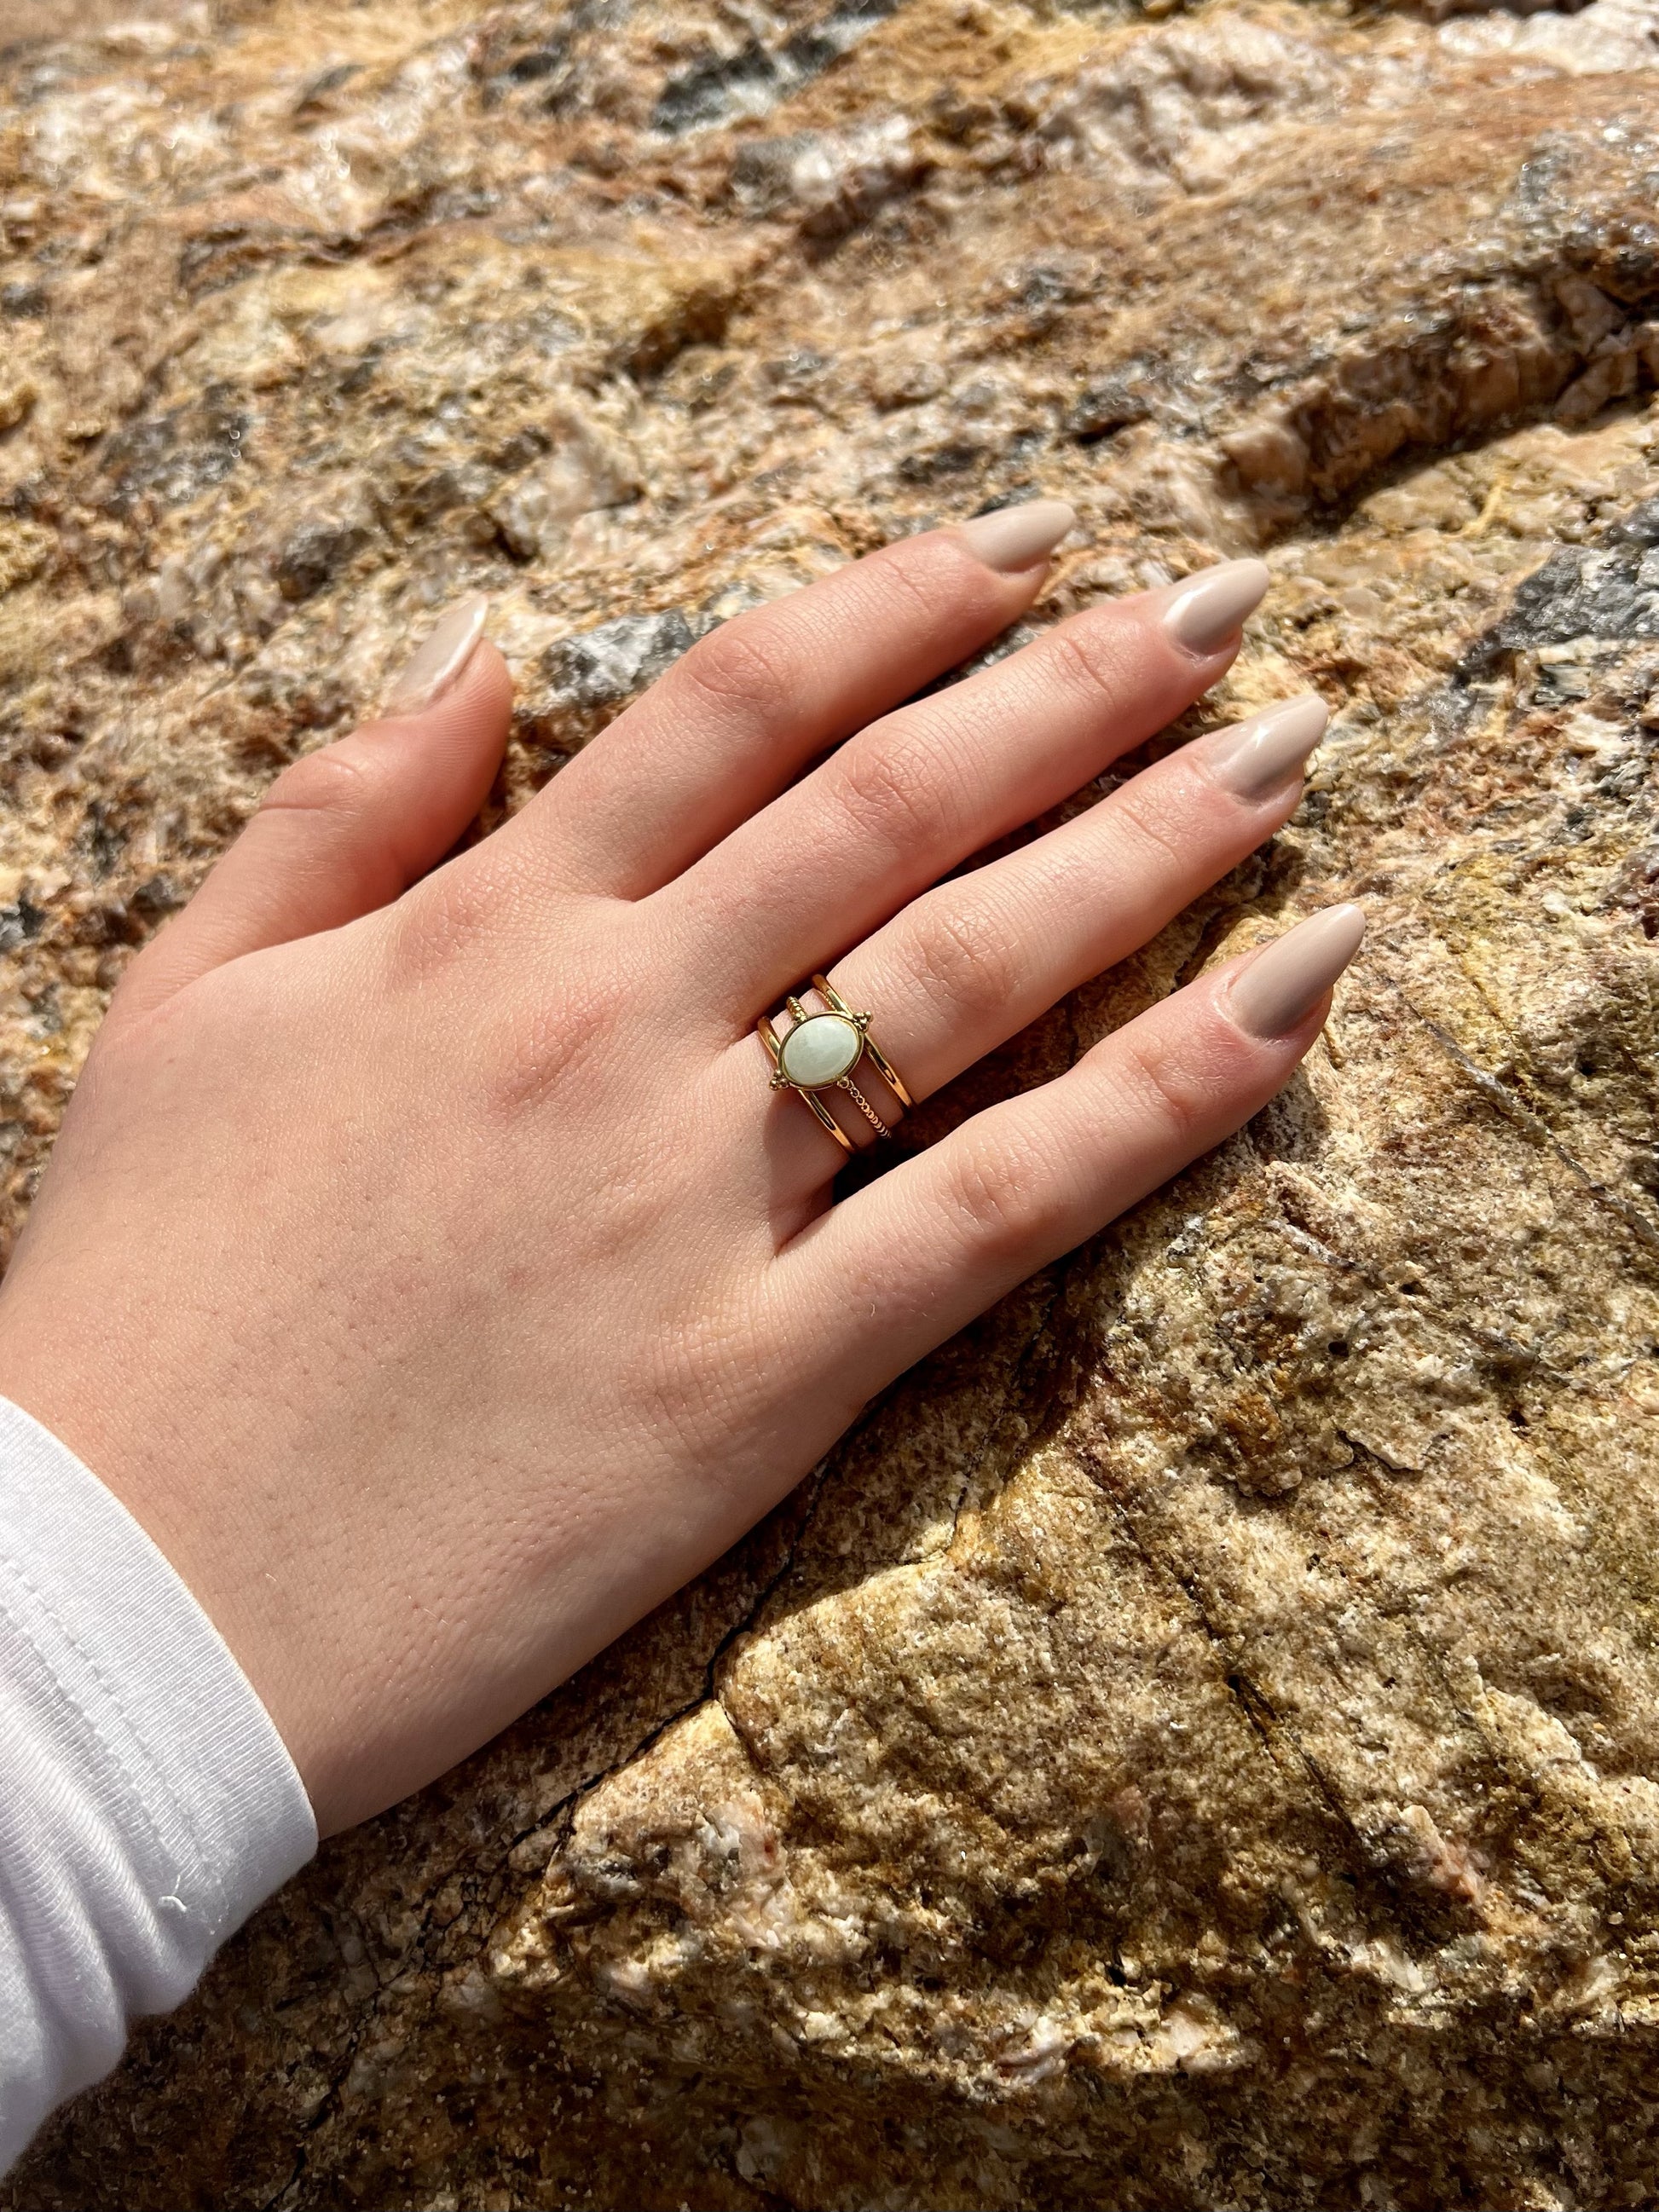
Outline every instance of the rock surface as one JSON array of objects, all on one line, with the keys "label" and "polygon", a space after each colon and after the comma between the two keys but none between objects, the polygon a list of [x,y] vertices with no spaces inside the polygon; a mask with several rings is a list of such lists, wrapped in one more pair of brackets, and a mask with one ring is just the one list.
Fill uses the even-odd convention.
[{"label": "rock surface", "polygon": [[440,603],[486,587],[523,699],[500,806],[511,806],[709,624],[901,532],[1041,488],[1085,518],[1038,617],[1259,547],[1277,581],[1215,714],[1317,684],[1335,715],[1295,823],[1182,920],[907,1124],[908,1143],[1032,1080],[1200,967],[1333,896],[1364,899],[1373,933],[1301,1079],[1238,1139],[910,1376],[751,1540],[459,1774],[332,1848],[234,1943],[184,2014],[142,2032],[123,2072],[52,2125],[0,2197],[16,2207],[1621,2206],[1659,2197],[1659,853],[1653,764],[1659,744],[1659,19],[1649,0],[1598,0],[1578,14],[1387,12],[1225,0],[1183,14],[1034,0],[204,1],[53,44],[38,0],[0,62],[0,1132],[14,1227],[106,995],[131,947],[185,897],[283,759],[349,725]]}]

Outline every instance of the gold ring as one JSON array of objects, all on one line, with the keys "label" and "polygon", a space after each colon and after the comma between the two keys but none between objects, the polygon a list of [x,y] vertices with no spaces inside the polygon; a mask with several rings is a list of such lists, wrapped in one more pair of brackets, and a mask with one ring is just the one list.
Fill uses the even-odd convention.
[{"label": "gold ring", "polygon": [[772,1088],[794,1090],[843,1150],[852,1153],[854,1145],[817,1094],[835,1087],[844,1091],[879,1137],[890,1136],[891,1129],[852,1079],[860,1064],[866,1056],[901,1104],[908,1109],[915,1103],[895,1068],[869,1034],[870,1012],[853,1010],[823,975],[813,975],[812,984],[830,1011],[811,1014],[796,996],[786,1001],[793,1025],[780,1038],[769,1018],[762,1016],[757,1025],[773,1063]]}]

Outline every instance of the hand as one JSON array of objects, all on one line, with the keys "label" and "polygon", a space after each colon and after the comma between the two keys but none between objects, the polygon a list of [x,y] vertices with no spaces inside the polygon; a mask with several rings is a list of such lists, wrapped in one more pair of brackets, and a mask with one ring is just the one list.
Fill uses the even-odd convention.
[{"label": "hand", "polygon": [[[1005,629],[1034,599],[1070,510],[1043,501],[908,539],[711,633],[500,831],[440,866],[489,787],[507,736],[510,682],[471,606],[450,618],[387,718],[291,766],[193,902],[128,969],[94,1046],[0,1301],[0,1388],[61,1435],[125,1501],[198,1594],[275,1718],[328,1832],[381,1809],[465,1755],[722,1551],[810,1468],[874,1392],[992,1302],[1234,1130],[1281,1086],[1312,1041],[1362,925],[1340,908],[1156,1006],[1045,1087],[994,1107],[836,1206],[830,1194],[843,1152],[797,1097],[775,1089],[756,1020],[824,967],[918,1097],[936,1090],[1073,987],[1134,949],[1288,817],[1325,714],[1308,699],[1178,750],[1077,818],[963,877],[937,879],[1069,793],[1189,706],[1227,667],[1268,572],[1248,562],[1083,613],[956,687],[899,705]],[[875,1139],[845,1092],[830,1092],[854,1143]],[[865,1062],[857,1080],[878,1115],[899,1109]]]}]

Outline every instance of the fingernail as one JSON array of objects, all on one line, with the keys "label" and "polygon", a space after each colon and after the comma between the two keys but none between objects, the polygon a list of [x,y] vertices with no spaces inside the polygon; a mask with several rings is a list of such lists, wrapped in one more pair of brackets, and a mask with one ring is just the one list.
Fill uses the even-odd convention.
[{"label": "fingernail", "polygon": [[448,610],[404,668],[380,710],[386,719],[415,714],[432,705],[455,684],[465,668],[483,634],[489,604],[486,595],[472,594]]},{"label": "fingernail", "polygon": [[1064,501],[1046,498],[1034,500],[981,515],[960,526],[958,533],[978,560],[996,571],[1010,574],[1030,569],[1045,560],[1077,521],[1074,509]]},{"label": "fingernail", "polygon": [[1280,1038],[1293,1031],[1320,1001],[1352,960],[1364,933],[1365,918],[1359,906],[1346,902],[1316,914],[1268,945],[1236,974],[1227,990],[1233,1017],[1246,1031],[1264,1041]]},{"label": "fingernail", "polygon": [[1208,768],[1217,781],[1228,790],[1250,801],[1262,799],[1297,776],[1325,731],[1329,715],[1322,700],[1310,693],[1269,708],[1231,728],[1218,732],[1208,741]]},{"label": "fingernail", "polygon": [[1272,577],[1265,562],[1253,558],[1218,563],[1173,587],[1162,617],[1165,628],[1176,644],[1194,656],[1208,656],[1225,643],[1262,599]]}]

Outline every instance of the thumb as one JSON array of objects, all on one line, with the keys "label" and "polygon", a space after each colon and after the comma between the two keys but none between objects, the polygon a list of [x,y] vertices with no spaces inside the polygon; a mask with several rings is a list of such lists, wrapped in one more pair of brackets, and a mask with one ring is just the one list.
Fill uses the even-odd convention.
[{"label": "thumb", "polygon": [[501,654],[482,637],[489,602],[475,595],[446,613],[398,680],[384,717],[293,763],[276,778],[254,815],[185,908],[129,967],[118,994],[123,1012],[143,1011],[169,997],[202,974],[246,953],[340,926],[392,901],[442,858],[483,805],[500,763],[508,730],[513,686]]}]

